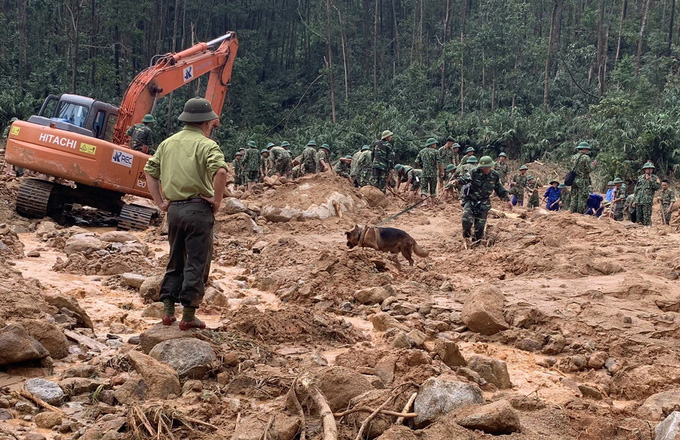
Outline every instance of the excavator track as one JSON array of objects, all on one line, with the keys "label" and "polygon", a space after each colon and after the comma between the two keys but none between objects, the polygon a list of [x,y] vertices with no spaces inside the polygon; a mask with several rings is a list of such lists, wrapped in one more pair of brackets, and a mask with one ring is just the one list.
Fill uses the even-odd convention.
[{"label": "excavator track", "polygon": [[53,183],[42,180],[34,179],[24,179],[21,183],[18,191],[16,203],[16,212],[23,216],[31,218],[42,218],[47,215],[50,198],[55,185]]},{"label": "excavator track", "polygon": [[121,210],[119,217],[118,230],[144,230],[148,228],[153,217],[157,213],[156,209],[134,204],[125,204]]}]

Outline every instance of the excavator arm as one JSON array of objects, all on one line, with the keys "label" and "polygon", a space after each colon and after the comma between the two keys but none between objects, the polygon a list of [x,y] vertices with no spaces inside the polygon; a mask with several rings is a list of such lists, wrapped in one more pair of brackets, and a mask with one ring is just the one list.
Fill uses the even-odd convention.
[{"label": "excavator arm", "polygon": [[[125,144],[127,140],[126,131],[129,126],[142,120],[143,116],[151,111],[157,99],[208,73],[209,77],[205,98],[210,100],[213,110],[220,115],[225,99],[228,85],[231,78],[233,65],[238,47],[238,41],[235,32],[228,33],[207,43],[199,43],[181,52],[164,55],[157,59],[154,64],[137,75],[130,85],[125,94],[119,110],[119,115],[114,131],[113,142],[120,145]],[[218,45],[217,49],[212,49]]]}]

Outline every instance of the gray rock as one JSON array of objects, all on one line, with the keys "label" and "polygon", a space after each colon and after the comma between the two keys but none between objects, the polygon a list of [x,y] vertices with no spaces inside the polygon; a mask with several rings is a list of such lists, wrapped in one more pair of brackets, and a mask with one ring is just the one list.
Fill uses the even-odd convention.
[{"label": "gray rock", "polygon": [[25,361],[42,359],[49,356],[49,351],[41,344],[36,340],[30,336],[28,332],[21,326],[17,324],[11,324],[0,330],[0,365],[6,365]]},{"label": "gray rock", "polygon": [[414,403],[414,412],[419,415],[415,419],[415,426],[422,427],[432,422],[439,417],[455,409],[470,405],[480,405],[485,403],[481,389],[477,385],[461,382],[453,378],[448,378],[444,376],[432,377],[423,383]]},{"label": "gray rock", "polygon": [[228,215],[231,215],[243,212],[251,216],[255,213],[251,210],[243,203],[239,200],[235,198],[231,197],[224,200],[222,206],[223,206],[222,210]]},{"label": "gray rock", "polygon": [[412,342],[408,336],[402,331],[398,331],[395,335],[391,343],[394,348],[407,348],[407,349],[412,347]]},{"label": "gray rock", "polygon": [[77,253],[82,253],[87,254],[98,250],[102,250],[106,245],[98,238],[91,234],[87,233],[85,234],[77,234],[68,239],[66,242],[64,250],[67,256]]},{"label": "gray rock", "polygon": [[416,329],[415,329],[409,332],[406,335],[412,343],[413,348],[414,347],[419,348],[423,347],[424,344],[427,339],[427,335],[426,335],[422,332]]},{"label": "gray rock", "polygon": [[55,359],[61,359],[65,357],[69,354],[69,348],[70,344],[61,329],[55,325],[44,320],[39,320],[26,320],[22,322],[22,325],[31,336],[47,349],[51,357]]},{"label": "gray rock", "polygon": [[127,231],[110,231],[104,233],[100,236],[100,240],[104,242],[122,243],[131,242],[135,242],[139,241],[136,236],[132,233]]},{"label": "gray rock", "polygon": [[677,388],[655,394],[647,398],[637,411],[637,416],[643,419],[656,420],[662,420],[666,414],[675,409],[680,408],[680,389]]},{"label": "gray rock", "polygon": [[57,383],[43,379],[38,378],[34,378],[26,381],[24,385],[25,390],[32,394],[32,395],[41,399],[47,403],[53,405],[59,405],[63,402],[65,395],[62,389]]},{"label": "gray rock", "polygon": [[510,403],[504,400],[500,400],[480,407],[473,407],[467,408],[457,415],[456,419],[457,423],[469,429],[480,430],[493,435],[509,434],[521,431],[520,419],[516,410],[512,407]]},{"label": "gray rock", "polygon": [[435,344],[434,351],[446,365],[451,368],[458,367],[463,367],[467,365],[467,363],[460,351],[458,346],[455,342],[442,339],[436,339]]},{"label": "gray rock", "polygon": [[13,415],[9,409],[8,409],[2,408],[4,409],[0,409],[0,421],[3,421],[13,419]]},{"label": "gray rock", "polygon": [[509,328],[503,314],[503,309],[505,300],[504,296],[498,288],[491,286],[482,286],[470,294],[465,303],[462,311],[461,318],[464,323],[471,331],[485,335],[492,335]]},{"label": "gray rock", "polygon": [[158,344],[162,342],[174,339],[187,338],[194,338],[199,331],[200,330],[195,330],[181,331],[177,322],[170,326],[165,326],[160,323],[139,334],[139,339],[142,351],[147,354]]},{"label": "gray rock", "polygon": [[486,381],[495,385],[500,389],[507,389],[512,388],[512,385],[506,363],[501,360],[486,357],[478,355],[473,355],[468,360],[468,367],[478,373]]},{"label": "gray rock", "polygon": [[153,275],[155,276],[148,277],[144,280],[140,287],[140,296],[146,301],[155,302],[159,301],[160,290],[161,284],[163,280],[163,275]]},{"label": "gray rock", "polygon": [[213,287],[206,288],[205,294],[203,300],[207,304],[208,304],[220,307],[228,307],[228,299],[226,295],[217,289]]},{"label": "gray rock", "polygon": [[126,286],[131,287],[136,289],[140,289],[146,279],[146,277],[140,274],[130,273],[123,273],[121,276],[123,282]]},{"label": "gray rock", "polygon": [[178,374],[181,378],[202,379],[217,363],[217,358],[210,344],[206,342],[193,338],[183,338],[181,339],[174,339],[159,343],[150,351],[149,355],[163,363],[170,365]]},{"label": "gray rock", "polygon": [[680,437],[680,411],[674,411],[666,417],[661,423],[656,426],[654,440],[675,440]]}]

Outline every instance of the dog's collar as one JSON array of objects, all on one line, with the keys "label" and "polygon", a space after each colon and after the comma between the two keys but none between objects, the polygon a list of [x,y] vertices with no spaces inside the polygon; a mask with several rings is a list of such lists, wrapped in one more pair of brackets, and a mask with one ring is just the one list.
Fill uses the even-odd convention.
[{"label": "dog's collar", "polygon": [[363,240],[368,229],[369,229],[367,225],[366,227],[363,228],[360,234],[358,241],[358,245],[361,246],[363,245]]}]

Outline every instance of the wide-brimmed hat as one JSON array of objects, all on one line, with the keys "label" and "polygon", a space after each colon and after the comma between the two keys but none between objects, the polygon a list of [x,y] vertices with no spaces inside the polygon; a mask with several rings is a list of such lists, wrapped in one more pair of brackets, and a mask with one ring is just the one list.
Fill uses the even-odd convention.
[{"label": "wide-brimmed hat", "polygon": [[588,142],[582,141],[575,147],[577,150],[584,149],[591,150],[591,147]]},{"label": "wide-brimmed hat", "polygon": [[501,157],[507,157],[507,154],[505,152],[501,152],[499,155],[499,159]]},{"label": "wide-brimmed hat", "polygon": [[428,147],[432,145],[437,145],[438,143],[435,138],[431,138],[427,139],[425,146]]},{"label": "wide-brimmed hat", "polygon": [[465,150],[465,154],[472,152],[473,154],[475,151],[476,150],[472,147],[469,147]]},{"label": "wide-brimmed hat", "polygon": [[143,117],[142,122],[145,123],[155,123],[156,121],[153,115],[149,114],[147,114]]},{"label": "wide-brimmed hat", "polygon": [[288,141],[283,141],[280,146],[286,148],[284,147],[289,147],[290,145]]},{"label": "wide-brimmed hat", "polygon": [[469,157],[468,158],[466,162],[469,163],[478,163],[478,161],[477,159],[474,155]]},{"label": "wide-brimmed hat", "polygon": [[361,151],[371,150],[369,149],[372,148],[368,145],[364,145],[363,147],[362,145]]},{"label": "wide-brimmed hat", "polygon": [[651,162],[646,162],[642,167],[643,170],[648,168],[655,169],[655,167],[653,163]]},{"label": "wide-brimmed hat", "polygon": [[382,132],[381,139],[382,140],[383,140],[390,136],[393,136],[393,133],[389,130],[385,130]]},{"label": "wide-brimmed hat", "polygon": [[525,165],[522,165],[521,167],[520,165],[519,171],[529,170],[527,169],[529,168]]},{"label": "wide-brimmed hat", "polygon": [[185,103],[184,108],[178,119],[182,122],[198,123],[210,121],[220,118],[213,110],[210,102],[204,98],[191,98]]},{"label": "wide-brimmed hat", "polygon": [[250,141],[247,142],[248,147],[255,148],[257,148],[257,145],[255,141],[250,140]]},{"label": "wide-brimmed hat", "polygon": [[618,178],[615,178],[613,182],[615,185],[621,183],[621,184],[625,182],[620,178],[616,177]]},{"label": "wide-brimmed hat", "polygon": [[479,160],[479,164],[478,167],[481,168],[490,168],[494,166],[494,162],[490,156],[484,156]]},{"label": "wide-brimmed hat", "polygon": [[559,186],[559,181],[555,180],[552,180],[548,183],[551,185],[554,183],[558,183]]},{"label": "wide-brimmed hat", "polygon": [[310,140],[307,144],[306,146],[309,147],[316,147],[317,145],[315,141],[314,140]]}]

